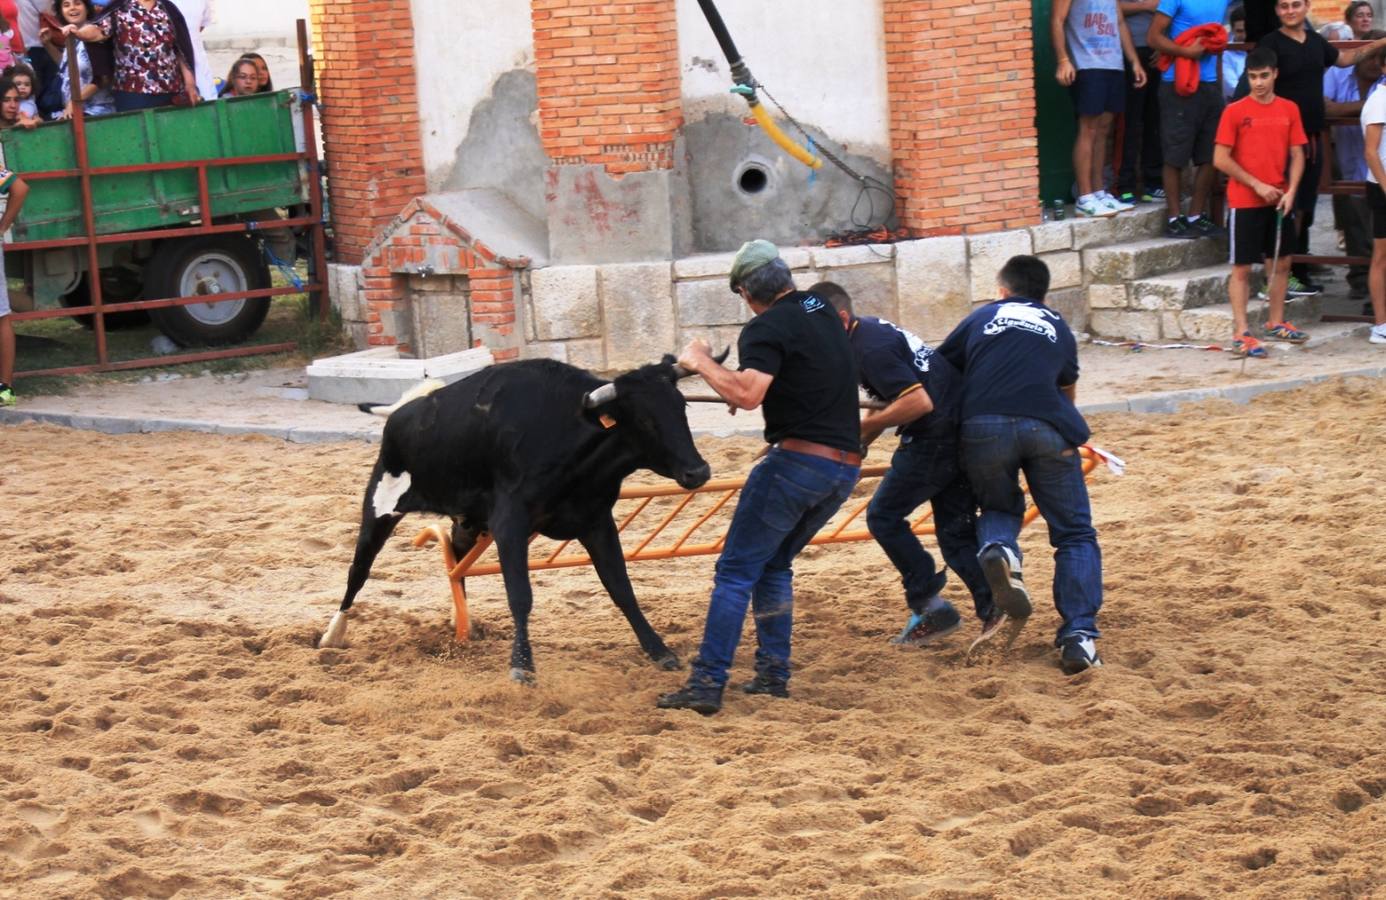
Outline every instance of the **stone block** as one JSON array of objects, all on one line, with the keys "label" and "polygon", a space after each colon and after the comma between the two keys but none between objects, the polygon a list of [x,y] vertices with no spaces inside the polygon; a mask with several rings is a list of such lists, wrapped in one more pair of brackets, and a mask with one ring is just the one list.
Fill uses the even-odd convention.
[{"label": "stone block", "polygon": [[408,289],[413,292],[441,292],[448,293],[457,291],[454,281],[454,276],[446,275],[423,276],[419,275],[410,275],[407,281]]},{"label": "stone block", "polygon": [[1032,244],[1030,234],[1027,230],[1014,230],[975,236],[967,238],[969,264],[971,300],[975,303],[996,298],[996,274],[1011,256],[1032,253]]},{"label": "stone block", "polygon": [[600,336],[602,329],[601,310],[598,287],[598,271],[596,266],[575,265],[571,266],[553,266],[534,270],[530,275],[532,320],[534,324],[533,334],[539,341],[562,340],[574,338]]},{"label": "stone block", "polygon": [[1160,313],[1139,311],[1093,310],[1089,322],[1089,329],[1092,333],[1108,338],[1142,341],[1156,341],[1162,339]]},{"label": "stone block", "polygon": [[813,254],[810,248],[802,247],[780,247],[780,255],[792,270],[806,269],[813,265]]},{"label": "stone block", "polygon": [[718,276],[726,277],[729,273],[735,253],[720,253],[718,254],[700,254],[675,260],[673,264],[673,274],[677,280]]},{"label": "stone block", "polygon": [[555,360],[593,371],[601,372],[606,370],[603,341],[599,339],[537,342],[526,343],[522,351],[522,357],[529,359],[550,359]]},{"label": "stone block", "polygon": [[[472,345],[471,340],[467,295],[463,293],[440,293],[431,291],[410,294],[410,307],[412,314],[413,349],[416,356],[423,358],[434,357],[469,349]],[[439,282],[451,282],[452,278],[428,279]]]},{"label": "stone block", "polygon": [[328,266],[328,280],[331,303],[339,312],[344,322],[365,322],[366,316],[361,297],[361,291],[358,285],[360,267],[330,262]]},{"label": "stone block", "polygon": [[1064,251],[1044,254],[1038,257],[1048,265],[1050,272],[1050,289],[1056,289],[1081,286],[1083,282],[1083,275],[1081,254],[1075,251]]},{"label": "stone block", "polygon": [[750,317],[750,310],[741,296],[730,292],[727,281],[720,278],[676,282],[674,287],[678,310],[678,321],[681,326],[702,326],[731,325],[743,323]]},{"label": "stone block", "polygon": [[1090,317],[1085,290],[1080,287],[1073,287],[1049,292],[1044,302],[1062,315],[1072,331],[1077,334],[1088,332]]},{"label": "stone block", "polygon": [[898,304],[898,324],[925,339],[937,341],[951,332],[952,328],[971,311],[971,294],[968,276],[967,239],[961,236],[928,238],[898,243],[895,263]]},{"label": "stone block", "polygon": [[665,354],[676,350],[676,321],[671,262],[612,264],[599,266],[600,293],[605,325],[605,347],[606,365],[612,369],[628,369],[659,360]]},{"label": "stone block", "polygon": [[869,315],[896,321],[899,314],[896,296],[896,274],[893,266],[888,261],[879,264],[832,269],[818,272],[820,279],[837,283],[852,297],[854,311],[859,315]]},{"label": "stone block", "polygon": [[708,343],[714,355],[728,349],[729,355],[724,365],[734,369],[738,363],[738,340],[741,330],[739,326],[707,327],[682,328],[679,333],[678,343],[680,349],[689,342],[695,339],[700,339]]},{"label": "stone block", "polygon": [[1166,340],[1184,340],[1186,336],[1183,329],[1180,312],[1166,310],[1160,312],[1162,338]]},{"label": "stone block", "polygon": [[821,269],[863,265],[890,261],[895,255],[895,244],[871,245],[867,244],[828,248],[816,247],[811,249],[813,267]]},{"label": "stone block", "polygon": [[1057,221],[1029,227],[1032,243],[1032,253],[1041,254],[1063,250],[1073,249],[1073,223],[1068,221]]},{"label": "stone block", "polygon": [[1128,305],[1128,290],[1126,285],[1122,284],[1111,285],[1094,283],[1087,287],[1089,308],[1093,310],[1102,309],[1125,309]]}]

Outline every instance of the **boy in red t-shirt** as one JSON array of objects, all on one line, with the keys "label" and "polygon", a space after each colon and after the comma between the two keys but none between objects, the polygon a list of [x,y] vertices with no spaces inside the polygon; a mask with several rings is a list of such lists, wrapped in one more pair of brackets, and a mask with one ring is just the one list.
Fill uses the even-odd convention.
[{"label": "boy in red t-shirt", "polygon": [[1299,343],[1309,337],[1283,319],[1294,232],[1292,215],[1295,193],[1304,172],[1306,138],[1297,104],[1274,94],[1277,60],[1273,50],[1258,48],[1247,55],[1245,73],[1250,86],[1250,95],[1225,107],[1215,138],[1214,166],[1229,177],[1227,200],[1231,215],[1232,271],[1228,290],[1234,316],[1234,351],[1238,356],[1266,357],[1265,349],[1251,333],[1247,318],[1251,266],[1273,256],[1279,239],[1279,253],[1275,271],[1269,274],[1269,315],[1265,334],[1275,339]]}]

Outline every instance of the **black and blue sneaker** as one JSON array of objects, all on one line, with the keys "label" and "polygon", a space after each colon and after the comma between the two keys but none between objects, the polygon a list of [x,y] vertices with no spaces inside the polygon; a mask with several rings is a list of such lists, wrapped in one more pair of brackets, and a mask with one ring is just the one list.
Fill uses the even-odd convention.
[{"label": "black and blue sneaker", "polygon": [[912,612],[906,626],[899,635],[892,639],[892,643],[905,646],[924,647],[931,646],[959,629],[962,623],[961,616],[953,606],[945,601],[939,601],[938,605],[923,612]]},{"label": "black and blue sneaker", "polygon": [[1068,675],[1075,675],[1092,668],[1101,667],[1102,663],[1093,638],[1081,636],[1072,636],[1063,640],[1060,646],[1060,665],[1063,672]]}]

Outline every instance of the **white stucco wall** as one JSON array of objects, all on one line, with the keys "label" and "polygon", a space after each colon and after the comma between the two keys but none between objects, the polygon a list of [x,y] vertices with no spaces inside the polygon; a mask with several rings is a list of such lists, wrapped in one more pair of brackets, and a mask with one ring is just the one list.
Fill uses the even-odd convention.
[{"label": "white stucco wall", "polygon": [[256,36],[293,36],[297,19],[309,20],[308,0],[212,0],[214,21],[204,34],[206,40],[232,40]]},{"label": "white stucco wall", "polygon": [[437,191],[451,172],[459,146],[466,137],[472,110],[479,101],[487,98],[497,77],[520,67],[532,71],[534,58],[530,4],[521,0],[464,0],[415,0],[412,4],[423,151],[429,191]]},{"label": "white stucco wall", "polygon": [[[889,115],[881,0],[723,0],[717,5],[736,45],[754,74],[797,119],[816,125],[855,152],[888,159]],[[728,93],[731,83],[728,65],[696,0],[678,0],[677,9],[685,116],[692,121],[706,114],[733,111],[744,116],[744,101]]]}]

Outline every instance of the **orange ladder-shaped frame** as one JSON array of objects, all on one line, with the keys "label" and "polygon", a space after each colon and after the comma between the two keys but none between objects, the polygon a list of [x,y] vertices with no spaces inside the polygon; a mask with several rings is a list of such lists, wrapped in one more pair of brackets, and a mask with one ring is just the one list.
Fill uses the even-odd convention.
[{"label": "orange ladder-shaped frame", "polygon": [[[694,542],[690,541],[744,486],[745,478],[713,480],[692,491],[675,486],[633,486],[623,489],[619,499],[637,501],[636,506],[618,521],[618,530],[623,533],[657,498],[678,498],[652,531],[645,535],[634,549],[624,552],[627,563],[718,554],[723,549],[729,520],[715,537],[707,535]],[[471,638],[471,626],[463,578],[500,573],[499,560],[479,562],[494,541],[484,532],[470,551],[460,560],[455,558],[446,525],[430,525],[421,530],[412,542],[416,548],[436,542],[440,545],[454,604],[455,641],[466,642]],[[859,482],[856,499],[844,504],[845,516],[841,511],[809,543],[819,545],[873,540],[866,527],[851,528],[868,506],[873,491],[862,496]],[[529,572],[590,565],[590,557],[581,551],[564,554],[572,541],[562,541],[554,551],[530,556]],[[698,496],[705,494],[718,494],[710,508],[698,514],[670,543],[655,543]],[[916,535],[933,535],[932,510],[926,503],[923,513],[911,525]],[[1080,450],[1085,478],[1092,472],[1102,457],[1086,445]],[[861,469],[861,482],[883,477],[889,466],[868,466]],[[1032,522],[1038,514],[1026,488],[1027,506],[1022,526]]]}]

